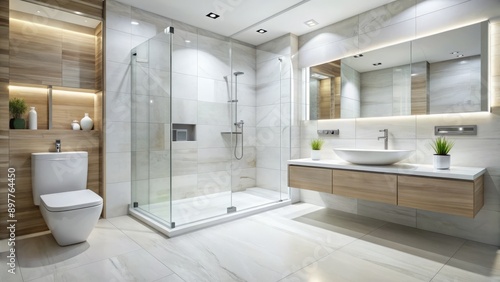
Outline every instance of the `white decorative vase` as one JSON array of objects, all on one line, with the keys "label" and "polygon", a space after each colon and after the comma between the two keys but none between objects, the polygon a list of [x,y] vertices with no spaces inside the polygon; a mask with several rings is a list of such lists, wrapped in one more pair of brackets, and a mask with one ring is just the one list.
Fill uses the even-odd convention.
[{"label": "white decorative vase", "polygon": [[79,124],[77,120],[73,120],[73,122],[71,124],[72,129],[75,130],[79,130],[81,129]]},{"label": "white decorative vase", "polygon": [[451,156],[449,155],[433,155],[433,159],[434,169],[445,170],[450,168],[451,158]]},{"label": "white decorative vase", "polygon": [[93,120],[89,117],[88,113],[85,113],[85,116],[81,119],[80,124],[82,130],[87,131],[91,130],[93,126]]},{"label": "white decorative vase", "polygon": [[320,156],[321,156],[320,150],[311,150],[311,159],[314,160],[320,160]]},{"label": "white decorative vase", "polygon": [[37,128],[37,112],[35,111],[35,107],[30,107],[30,110],[28,116],[29,129],[34,130],[38,129]]}]

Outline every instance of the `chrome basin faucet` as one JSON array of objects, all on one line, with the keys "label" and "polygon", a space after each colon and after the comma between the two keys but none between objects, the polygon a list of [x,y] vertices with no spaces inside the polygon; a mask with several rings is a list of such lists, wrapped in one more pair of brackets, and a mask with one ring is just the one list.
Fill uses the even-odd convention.
[{"label": "chrome basin faucet", "polygon": [[379,130],[379,132],[384,132],[384,136],[380,137],[378,137],[378,140],[383,139],[384,139],[384,150],[388,150],[388,129],[381,129],[383,130]]},{"label": "chrome basin faucet", "polygon": [[61,152],[61,142],[58,138],[55,142],[56,152],[59,152],[57,153]]}]

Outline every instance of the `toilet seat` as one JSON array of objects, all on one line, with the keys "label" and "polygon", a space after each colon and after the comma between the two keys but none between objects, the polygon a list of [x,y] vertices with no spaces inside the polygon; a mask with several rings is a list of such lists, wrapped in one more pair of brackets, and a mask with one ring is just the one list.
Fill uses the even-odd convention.
[{"label": "toilet seat", "polygon": [[53,212],[61,212],[80,209],[92,207],[100,205],[104,202],[101,197],[91,190],[85,189],[86,190],[81,190],[65,192],[50,194],[40,195],[41,203],[48,211]]}]

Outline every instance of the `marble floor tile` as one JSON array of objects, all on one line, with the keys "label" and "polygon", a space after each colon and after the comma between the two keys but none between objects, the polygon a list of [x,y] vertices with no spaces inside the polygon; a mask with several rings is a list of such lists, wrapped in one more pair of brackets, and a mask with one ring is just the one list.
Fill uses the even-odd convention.
[{"label": "marble floor tile", "polygon": [[121,254],[140,249],[140,246],[130,239],[121,231],[117,229],[105,219],[101,219],[96,226],[86,242],[63,247],[58,246],[51,234],[26,239],[19,243],[17,251],[19,258],[19,265],[24,281],[46,276],[57,271],[74,268],[81,265],[90,263],[116,256]]},{"label": "marble floor tile", "polygon": [[17,282],[31,281],[38,282],[69,281],[73,282],[128,281],[154,281],[163,282],[200,281],[406,281],[500,281],[500,252],[498,246],[488,245],[428,231],[422,230],[304,203],[300,203],[203,229],[176,237],[168,238],[131,217],[125,216],[100,220],[87,242],[65,247],[58,246],[50,233],[19,240],[17,245],[18,275],[13,276],[7,275],[5,247],[0,254],[0,281]]},{"label": "marble floor tile", "polygon": [[173,275],[172,271],[158,261],[144,250],[141,249],[118,256],[88,264],[78,267],[62,271],[58,271],[50,275],[32,281],[52,281],[56,282],[63,281],[151,281],[155,281],[168,275]]},{"label": "marble floor tile", "polygon": [[429,281],[444,265],[459,248],[463,244],[465,240],[445,235],[424,231],[409,227],[393,224],[387,224],[345,247],[340,249],[340,251],[362,260],[376,264],[381,267],[396,271],[413,278],[425,281]]}]

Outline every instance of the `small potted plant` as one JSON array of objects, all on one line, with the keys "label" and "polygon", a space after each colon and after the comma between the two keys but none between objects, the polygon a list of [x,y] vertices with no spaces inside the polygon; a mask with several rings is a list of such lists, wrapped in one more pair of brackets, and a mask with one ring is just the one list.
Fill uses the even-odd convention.
[{"label": "small potted plant", "polygon": [[28,108],[24,100],[25,99],[14,97],[9,100],[9,112],[12,118],[11,117],[10,124],[10,129],[24,129],[26,125],[25,120],[21,118],[23,114],[25,114]]},{"label": "small potted plant", "polygon": [[314,160],[320,160],[320,151],[324,143],[324,140],[317,138],[319,139],[313,139],[310,144],[311,144],[311,150],[312,148],[311,155],[311,159]]},{"label": "small potted plant", "polygon": [[454,145],[454,142],[446,139],[445,137],[437,137],[431,144],[431,145],[435,152],[433,159],[434,168],[442,170],[451,168],[450,167],[450,162],[451,157],[449,154],[450,151]]}]

